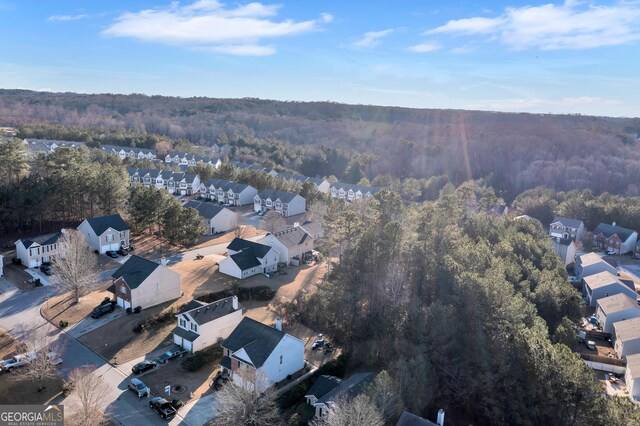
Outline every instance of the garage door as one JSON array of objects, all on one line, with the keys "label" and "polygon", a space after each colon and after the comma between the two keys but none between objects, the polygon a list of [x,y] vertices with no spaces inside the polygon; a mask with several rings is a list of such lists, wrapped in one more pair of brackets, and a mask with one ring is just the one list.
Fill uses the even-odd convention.
[{"label": "garage door", "polygon": [[181,337],[176,334],[174,334],[174,343],[180,346],[182,346],[183,339]]},{"label": "garage door", "polygon": [[117,300],[118,307],[119,306],[125,309],[131,307],[131,306],[130,302],[118,297]]},{"label": "garage door", "polygon": [[120,249],[120,244],[118,243],[114,243],[109,246],[109,250],[114,251],[116,251]]},{"label": "garage door", "polygon": [[185,350],[190,351],[192,350],[192,342],[191,342],[187,340],[183,339],[183,344],[182,346]]},{"label": "garage door", "polygon": [[182,195],[187,195],[187,191],[185,190],[181,190],[180,193]]}]

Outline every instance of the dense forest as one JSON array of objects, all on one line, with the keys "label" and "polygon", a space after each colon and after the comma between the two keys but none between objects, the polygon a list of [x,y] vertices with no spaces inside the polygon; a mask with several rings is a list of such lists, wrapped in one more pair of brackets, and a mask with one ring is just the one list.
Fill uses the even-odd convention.
[{"label": "dense forest", "polygon": [[[325,102],[286,102],[252,99],[180,98],[138,95],[51,93],[20,90],[0,90],[0,125],[21,126],[21,136],[78,138],[85,141],[92,138],[94,143],[119,142],[149,147],[164,137],[176,141],[188,141],[197,145],[230,144],[235,159],[257,161],[310,175],[333,176],[351,182],[388,175],[392,179],[425,179],[442,175],[456,185],[470,179],[483,178],[496,189],[497,194],[509,201],[524,190],[541,185],[555,190],[590,189],[597,194],[604,192],[628,195],[640,195],[640,153],[637,146],[640,129],[640,118],[631,119],[565,115],[522,114],[348,105]],[[63,125],[67,132],[38,131],[38,125],[43,123]]]},{"label": "dense forest", "polygon": [[328,331],[349,351],[350,371],[385,370],[391,375],[405,409],[434,419],[438,409],[444,408],[449,422],[455,424],[529,425],[631,425],[640,422],[640,412],[626,399],[604,397],[592,370],[568,346],[575,340],[575,324],[584,314],[584,306],[577,291],[568,283],[564,265],[552,250],[545,230],[537,223],[504,217],[494,221],[482,213],[469,213],[465,207],[471,203],[481,203],[488,194],[474,182],[467,182],[457,189],[447,188],[437,201],[405,206],[394,193],[382,191],[368,204],[331,204],[326,212],[330,237],[342,255],[316,293],[301,296],[286,309],[291,318]]}]

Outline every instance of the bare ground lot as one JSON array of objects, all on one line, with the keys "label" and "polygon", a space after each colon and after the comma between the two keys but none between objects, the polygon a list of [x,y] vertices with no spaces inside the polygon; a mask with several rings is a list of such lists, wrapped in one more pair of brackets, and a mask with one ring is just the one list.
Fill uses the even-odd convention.
[{"label": "bare ground lot", "polygon": [[4,270],[5,278],[13,284],[19,289],[23,291],[27,291],[31,290],[35,288],[33,285],[25,284],[25,281],[33,278],[26,272],[24,267],[20,265],[15,265],[11,263],[10,258],[8,263],[5,258]]},{"label": "bare ground lot", "polygon": [[80,302],[76,304],[74,298],[71,293],[66,293],[53,297],[44,304],[42,310],[43,315],[55,325],[58,325],[61,320],[68,321],[70,326],[76,324],[86,318],[97,305],[106,297],[112,298],[112,293],[107,292],[106,288],[111,284],[107,283],[100,284],[99,289],[80,298]]}]

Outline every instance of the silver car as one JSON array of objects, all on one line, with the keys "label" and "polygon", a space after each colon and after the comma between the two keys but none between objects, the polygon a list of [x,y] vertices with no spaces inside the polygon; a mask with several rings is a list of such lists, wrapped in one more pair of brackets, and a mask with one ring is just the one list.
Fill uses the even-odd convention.
[{"label": "silver car", "polygon": [[141,398],[145,396],[150,396],[150,390],[141,380],[134,378],[130,380],[128,384],[128,388],[134,392],[139,398]]}]

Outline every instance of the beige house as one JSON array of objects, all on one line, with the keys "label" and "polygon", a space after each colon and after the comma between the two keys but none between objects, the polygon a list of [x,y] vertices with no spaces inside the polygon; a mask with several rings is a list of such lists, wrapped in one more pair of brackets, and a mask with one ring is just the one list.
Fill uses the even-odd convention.
[{"label": "beige house", "polygon": [[299,265],[310,254],[314,247],[314,238],[303,228],[299,226],[285,229],[272,234],[268,234],[258,242],[273,247],[279,254],[279,262],[290,264]]},{"label": "beige house", "polygon": [[614,348],[618,357],[624,360],[629,355],[640,353],[640,318],[633,318],[626,320],[617,322],[613,324],[614,332]]},{"label": "beige house", "polygon": [[115,294],[118,305],[124,308],[140,308],[145,309],[169,301],[177,299],[181,296],[181,278],[180,274],[158,263],[133,255],[119,268],[112,274],[113,285],[106,290]]},{"label": "beige house", "polygon": [[629,393],[630,398],[634,400],[640,400],[640,353],[627,356],[627,362],[625,374],[625,383]]},{"label": "beige house", "polygon": [[614,275],[618,274],[616,268],[604,260],[596,253],[592,252],[576,257],[574,270],[577,277],[581,280],[586,277],[592,275],[602,272],[607,271]]},{"label": "beige house", "polygon": [[611,296],[602,298],[597,301],[596,316],[600,325],[602,326],[604,332],[609,333],[613,333],[613,327],[614,323],[632,318],[640,317],[640,307],[635,299],[630,298],[627,294],[621,293]]},{"label": "beige house", "polygon": [[242,309],[239,305],[237,296],[230,296],[208,304],[194,299],[181,309],[177,317],[178,325],[172,330],[174,342],[190,352],[197,352],[227,338],[242,320]]},{"label": "beige house", "polygon": [[565,265],[568,265],[575,262],[576,248],[576,244],[572,239],[568,238],[556,237],[552,237],[552,247],[555,253],[559,255],[563,261]]},{"label": "beige house", "polygon": [[86,238],[89,246],[95,250],[102,254],[108,251],[115,251],[129,246],[130,240],[129,227],[119,214],[90,218],[85,219],[77,228]]},{"label": "beige house", "polygon": [[[584,278],[583,295],[586,302],[589,306],[595,307],[596,303],[599,299],[622,293],[634,299],[636,298],[636,292],[620,280],[617,276],[607,271],[596,274]],[[629,285],[633,286],[633,282]]]}]

